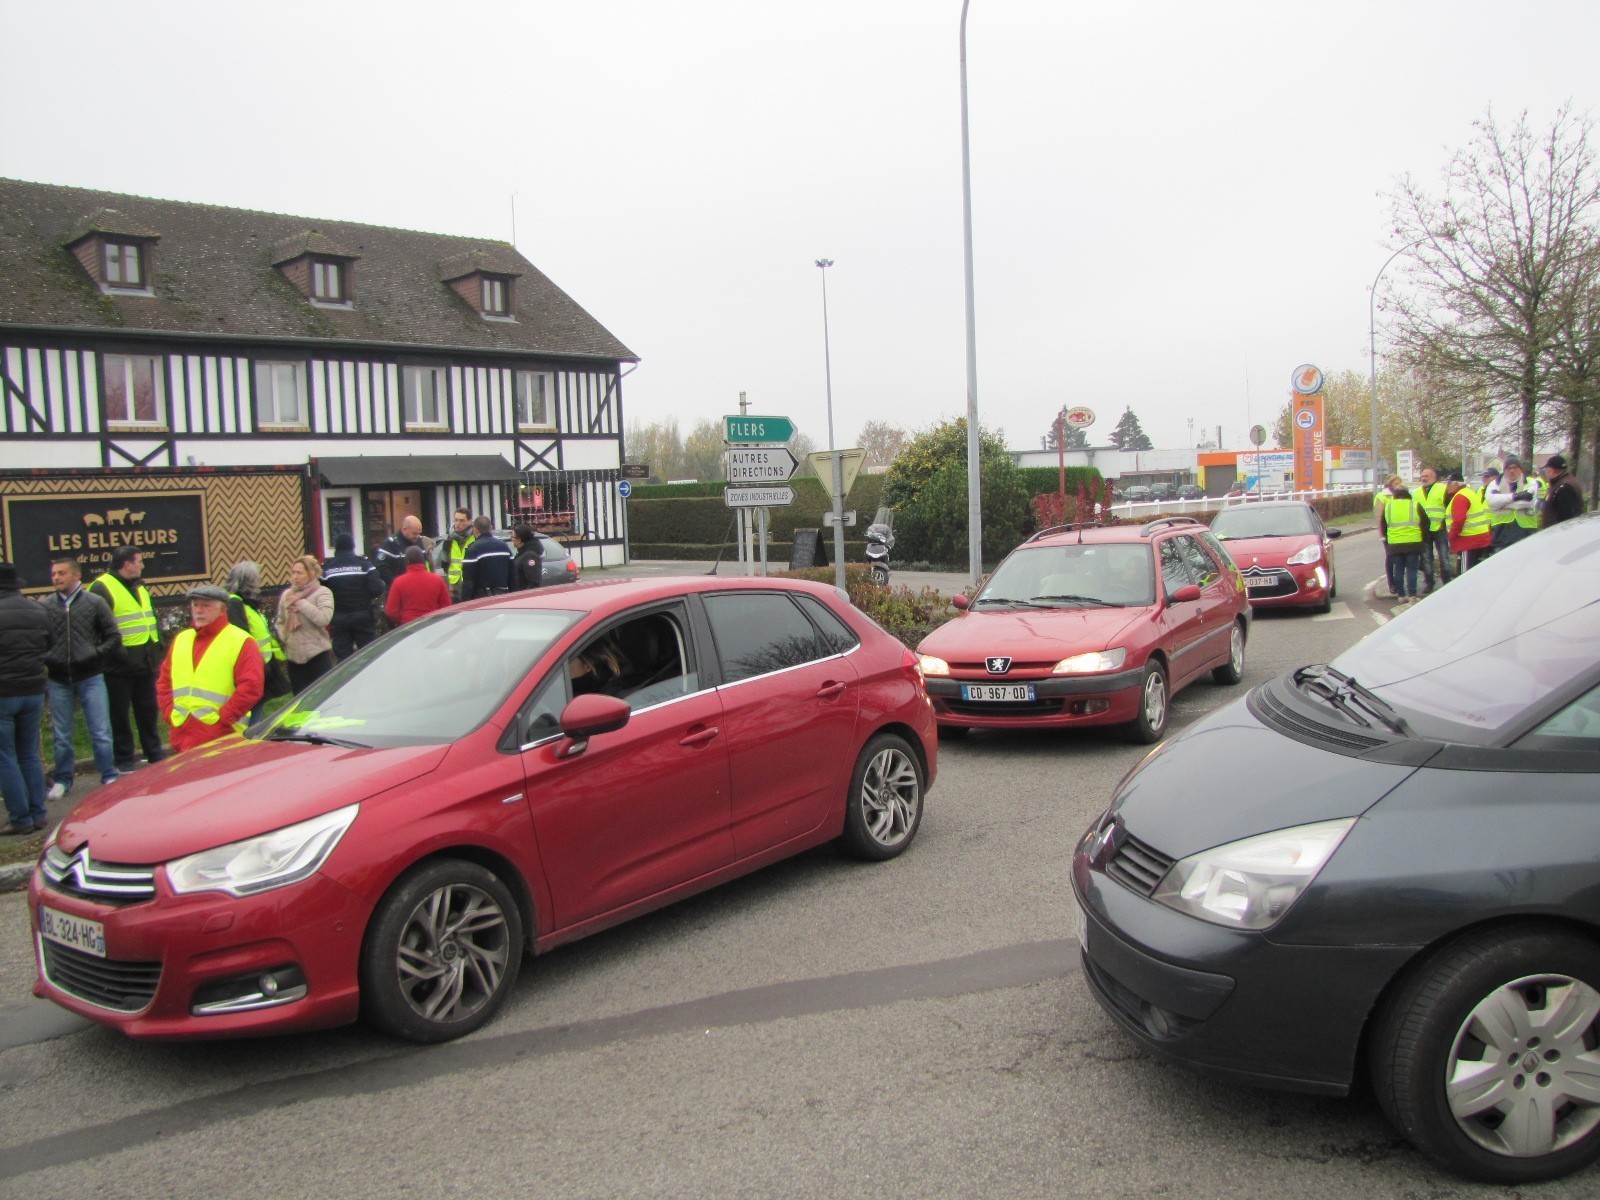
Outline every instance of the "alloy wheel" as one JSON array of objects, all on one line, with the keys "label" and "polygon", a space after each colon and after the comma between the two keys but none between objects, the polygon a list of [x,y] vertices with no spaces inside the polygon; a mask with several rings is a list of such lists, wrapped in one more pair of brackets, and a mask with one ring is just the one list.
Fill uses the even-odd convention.
[{"label": "alloy wheel", "polygon": [[1146,679],[1143,691],[1143,713],[1146,724],[1153,730],[1164,729],[1167,702],[1165,678],[1160,671],[1152,671]]},{"label": "alloy wheel", "polygon": [[401,931],[395,965],[400,991],[409,1006],[421,1017],[434,1022],[456,1022],[472,1015],[497,995],[511,952],[506,916],[492,896],[472,885],[449,884],[429,893],[414,908]]},{"label": "alloy wheel", "polygon": [[879,751],[870,761],[862,779],[860,802],[867,831],[881,846],[892,847],[903,841],[914,827],[921,800],[921,783],[916,766],[906,752],[891,745]]}]

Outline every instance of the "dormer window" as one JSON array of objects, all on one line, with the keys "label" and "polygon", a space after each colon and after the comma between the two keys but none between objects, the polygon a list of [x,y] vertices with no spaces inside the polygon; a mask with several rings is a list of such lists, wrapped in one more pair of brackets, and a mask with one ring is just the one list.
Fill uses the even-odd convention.
[{"label": "dormer window", "polygon": [[103,242],[104,266],[104,280],[107,287],[137,289],[146,288],[143,251],[139,242],[110,240]]},{"label": "dormer window", "polygon": [[482,313],[487,316],[509,316],[509,283],[505,278],[497,276],[481,275]]},{"label": "dormer window", "polygon": [[337,260],[314,258],[312,262],[312,300],[328,303],[343,303],[347,299],[344,278],[345,264]]},{"label": "dormer window", "polygon": [[161,234],[123,213],[109,208],[97,210],[80,219],[63,244],[103,293],[124,296],[152,296],[150,256]]}]

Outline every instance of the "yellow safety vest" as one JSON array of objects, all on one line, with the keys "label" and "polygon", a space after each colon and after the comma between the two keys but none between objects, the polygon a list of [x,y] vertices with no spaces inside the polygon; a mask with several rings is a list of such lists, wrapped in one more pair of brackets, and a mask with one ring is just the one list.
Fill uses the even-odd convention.
[{"label": "yellow safety vest", "polygon": [[459,589],[463,578],[463,561],[465,548],[477,539],[475,535],[470,537],[464,542],[460,542],[453,536],[447,537],[446,580],[451,589]]},{"label": "yellow safety vest", "polygon": [[158,640],[157,624],[148,590],[141,582],[138,586],[137,593],[131,592],[121,578],[113,572],[107,572],[99,578],[113,598],[112,613],[125,647],[134,647]]},{"label": "yellow safety vest", "polygon": [[[235,692],[234,671],[242,647],[251,640],[250,635],[230,624],[225,624],[203,654],[199,665],[193,662],[194,629],[185,629],[175,638],[171,652],[171,676],[173,707],[170,719],[174,727],[180,726],[192,715],[206,725],[214,725],[220,720],[220,709]],[[234,723],[234,729],[241,733],[247,728],[247,720]]]},{"label": "yellow safety vest", "polygon": [[1464,538],[1482,535],[1490,530],[1490,513],[1481,488],[1464,487],[1460,489],[1469,496],[1469,507],[1460,536]]},{"label": "yellow safety vest", "polygon": [[1387,544],[1394,545],[1419,544],[1423,541],[1422,529],[1418,521],[1418,505],[1415,500],[1391,497],[1385,501],[1384,510]]},{"label": "yellow safety vest", "polygon": [[1416,489],[1421,498],[1421,503],[1429,522],[1429,531],[1437,531],[1443,526],[1447,511],[1447,500],[1446,496],[1447,484],[1443,481],[1439,481],[1429,487]]},{"label": "yellow safety vest", "polygon": [[1548,494],[1548,481],[1543,478],[1526,477],[1527,481],[1535,485],[1537,502],[1533,508],[1525,511],[1516,511],[1515,516],[1517,524],[1523,528],[1533,530],[1540,528],[1542,508]]},{"label": "yellow safety vest", "polygon": [[284,659],[285,655],[281,646],[272,631],[264,615],[241,598],[238,594],[230,593],[230,597],[239,602],[248,623],[250,636],[255,640],[265,663],[275,658]]}]

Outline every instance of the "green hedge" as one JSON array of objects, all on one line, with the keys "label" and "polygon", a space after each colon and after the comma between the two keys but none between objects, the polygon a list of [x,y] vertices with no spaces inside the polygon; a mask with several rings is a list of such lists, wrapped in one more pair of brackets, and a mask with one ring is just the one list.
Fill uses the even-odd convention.
[{"label": "green hedge", "polygon": [[[1030,496],[1048,492],[1059,493],[1060,481],[1059,467],[1018,467],[1018,474]],[[1098,469],[1091,467],[1067,467],[1065,472],[1067,496],[1075,499],[1080,482],[1086,485],[1097,494],[1104,482]]]},{"label": "green hedge", "polygon": [[[721,482],[690,485],[660,485],[637,489],[628,503],[629,540],[636,557],[651,557],[640,548],[653,545],[681,545],[711,547],[732,542],[735,510],[724,505],[722,494],[727,484]],[[769,508],[769,541],[789,543],[796,528],[822,527],[822,514],[832,508],[826,490],[814,477],[791,480],[796,498],[793,505]],[[857,511],[857,526],[846,530],[849,536],[859,538],[881,502],[883,475],[860,475],[845,500],[846,509]],[[709,494],[696,496],[683,494],[691,488],[715,489]],[[683,557],[675,553],[659,557]]]},{"label": "green hedge", "polygon": [[[731,541],[718,544],[683,543],[630,543],[630,558],[642,560],[676,560],[709,561],[716,558],[719,549],[723,550],[723,560],[737,562],[738,550],[736,543]],[[768,550],[768,563],[786,567],[791,558],[792,540],[776,541],[769,537]],[[865,558],[865,541],[847,540],[845,544],[846,563],[863,562]],[[832,560],[833,544],[830,536],[826,542],[830,565]]]}]

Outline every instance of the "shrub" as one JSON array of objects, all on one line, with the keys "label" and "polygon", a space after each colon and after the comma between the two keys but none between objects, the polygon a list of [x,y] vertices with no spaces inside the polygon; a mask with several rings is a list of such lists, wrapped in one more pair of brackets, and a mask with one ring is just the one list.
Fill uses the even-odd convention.
[{"label": "shrub", "polygon": [[[953,617],[954,613],[945,595],[930,587],[924,587],[916,591],[902,586],[881,587],[871,581],[870,570],[865,564],[847,564],[846,569],[846,590],[852,604],[912,650],[933,630]],[[782,572],[783,576],[832,584],[836,578],[832,567]]]},{"label": "shrub", "polygon": [[[895,509],[896,551],[901,555],[946,564],[960,564],[968,558],[968,499],[966,421],[962,417],[917,434],[895,459],[888,470],[884,501]],[[980,473],[983,557],[991,562],[1008,552],[1023,537],[1030,522],[1027,493],[1016,468],[998,435],[980,431]]]}]

